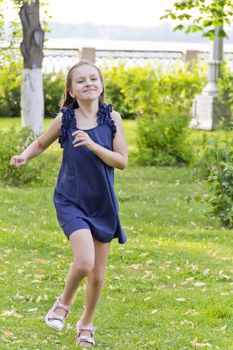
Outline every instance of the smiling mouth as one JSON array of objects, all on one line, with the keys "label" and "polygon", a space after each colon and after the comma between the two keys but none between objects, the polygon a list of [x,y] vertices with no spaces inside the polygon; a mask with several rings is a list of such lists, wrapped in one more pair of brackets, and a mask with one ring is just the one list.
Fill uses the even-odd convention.
[{"label": "smiling mouth", "polygon": [[95,92],[97,90],[85,90],[84,93],[87,92]]}]

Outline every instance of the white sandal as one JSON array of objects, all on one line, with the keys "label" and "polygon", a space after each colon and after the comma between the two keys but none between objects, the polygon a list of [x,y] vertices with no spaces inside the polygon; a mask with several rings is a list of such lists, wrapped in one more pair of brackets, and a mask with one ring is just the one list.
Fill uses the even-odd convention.
[{"label": "white sandal", "polygon": [[[91,325],[85,326],[81,326],[80,321],[76,323],[77,341],[76,343],[77,345],[82,347],[93,346],[95,345],[95,341],[94,336],[96,328],[97,327],[95,327]],[[80,334],[84,331],[88,331],[90,334],[89,336]]]},{"label": "white sandal", "polygon": [[[71,309],[71,305],[69,306],[64,304],[60,301],[62,296],[60,296],[56,301],[52,307],[48,312],[45,317],[45,323],[51,328],[57,331],[61,331],[63,329],[66,317],[67,317]],[[58,308],[62,309],[67,312],[66,313],[64,316],[58,315],[54,311]]]}]

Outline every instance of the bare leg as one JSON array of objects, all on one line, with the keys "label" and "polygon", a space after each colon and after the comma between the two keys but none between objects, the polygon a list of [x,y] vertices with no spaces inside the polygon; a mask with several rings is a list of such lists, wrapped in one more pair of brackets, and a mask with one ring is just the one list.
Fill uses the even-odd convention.
[{"label": "bare leg", "polygon": [[91,324],[93,319],[94,314],[101,292],[104,282],[104,278],[107,261],[110,245],[110,243],[102,243],[94,239],[95,255],[95,262],[93,270],[88,274],[88,281],[86,289],[86,303],[84,313],[80,320],[81,325],[85,326]]},{"label": "bare leg", "polygon": [[[62,297],[61,302],[66,305],[71,305],[74,298],[76,292],[83,278],[89,274],[92,270],[94,266],[95,254],[95,249],[93,239],[91,233],[89,229],[81,229],[72,233],[70,237],[70,242],[73,254],[73,262],[67,276],[66,282]],[[56,310],[56,314],[63,316],[65,315],[65,311],[59,308]]]}]

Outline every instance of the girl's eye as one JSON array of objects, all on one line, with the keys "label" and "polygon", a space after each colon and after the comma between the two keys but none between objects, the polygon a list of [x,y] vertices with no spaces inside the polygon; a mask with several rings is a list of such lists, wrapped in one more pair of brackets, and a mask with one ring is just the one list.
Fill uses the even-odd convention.
[{"label": "girl's eye", "polygon": [[96,81],[98,79],[96,78],[92,78],[92,81]]}]

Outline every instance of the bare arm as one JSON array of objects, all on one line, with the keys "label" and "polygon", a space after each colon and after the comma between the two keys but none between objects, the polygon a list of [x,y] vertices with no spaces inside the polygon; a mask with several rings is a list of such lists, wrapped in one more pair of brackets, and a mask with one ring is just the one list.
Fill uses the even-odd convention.
[{"label": "bare arm", "polygon": [[29,145],[20,155],[16,155],[11,158],[10,163],[10,164],[16,166],[14,167],[19,167],[26,164],[29,160],[37,156],[50,146],[60,135],[61,131],[61,120],[62,116],[60,113],[54,120],[53,122],[46,132],[44,133]]},{"label": "bare arm", "polygon": [[121,169],[123,169],[127,166],[128,162],[128,150],[123,128],[122,120],[120,114],[114,111],[112,114],[112,116],[115,122],[117,130],[117,132],[113,140],[113,151],[107,149],[103,147],[98,144],[95,144],[94,153],[106,163],[107,165]]},{"label": "bare arm", "polygon": [[115,111],[111,113],[116,125],[117,132],[113,140],[113,151],[109,150],[102,146],[96,143],[90,138],[88,134],[80,130],[72,134],[75,135],[75,140],[73,141],[74,147],[78,147],[84,145],[89,149],[95,153],[103,162],[112,167],[123,169],[127,166],[128,162],[128,152],[126,140],[124,134],[123,126],[121,117],[119,113]]}]

